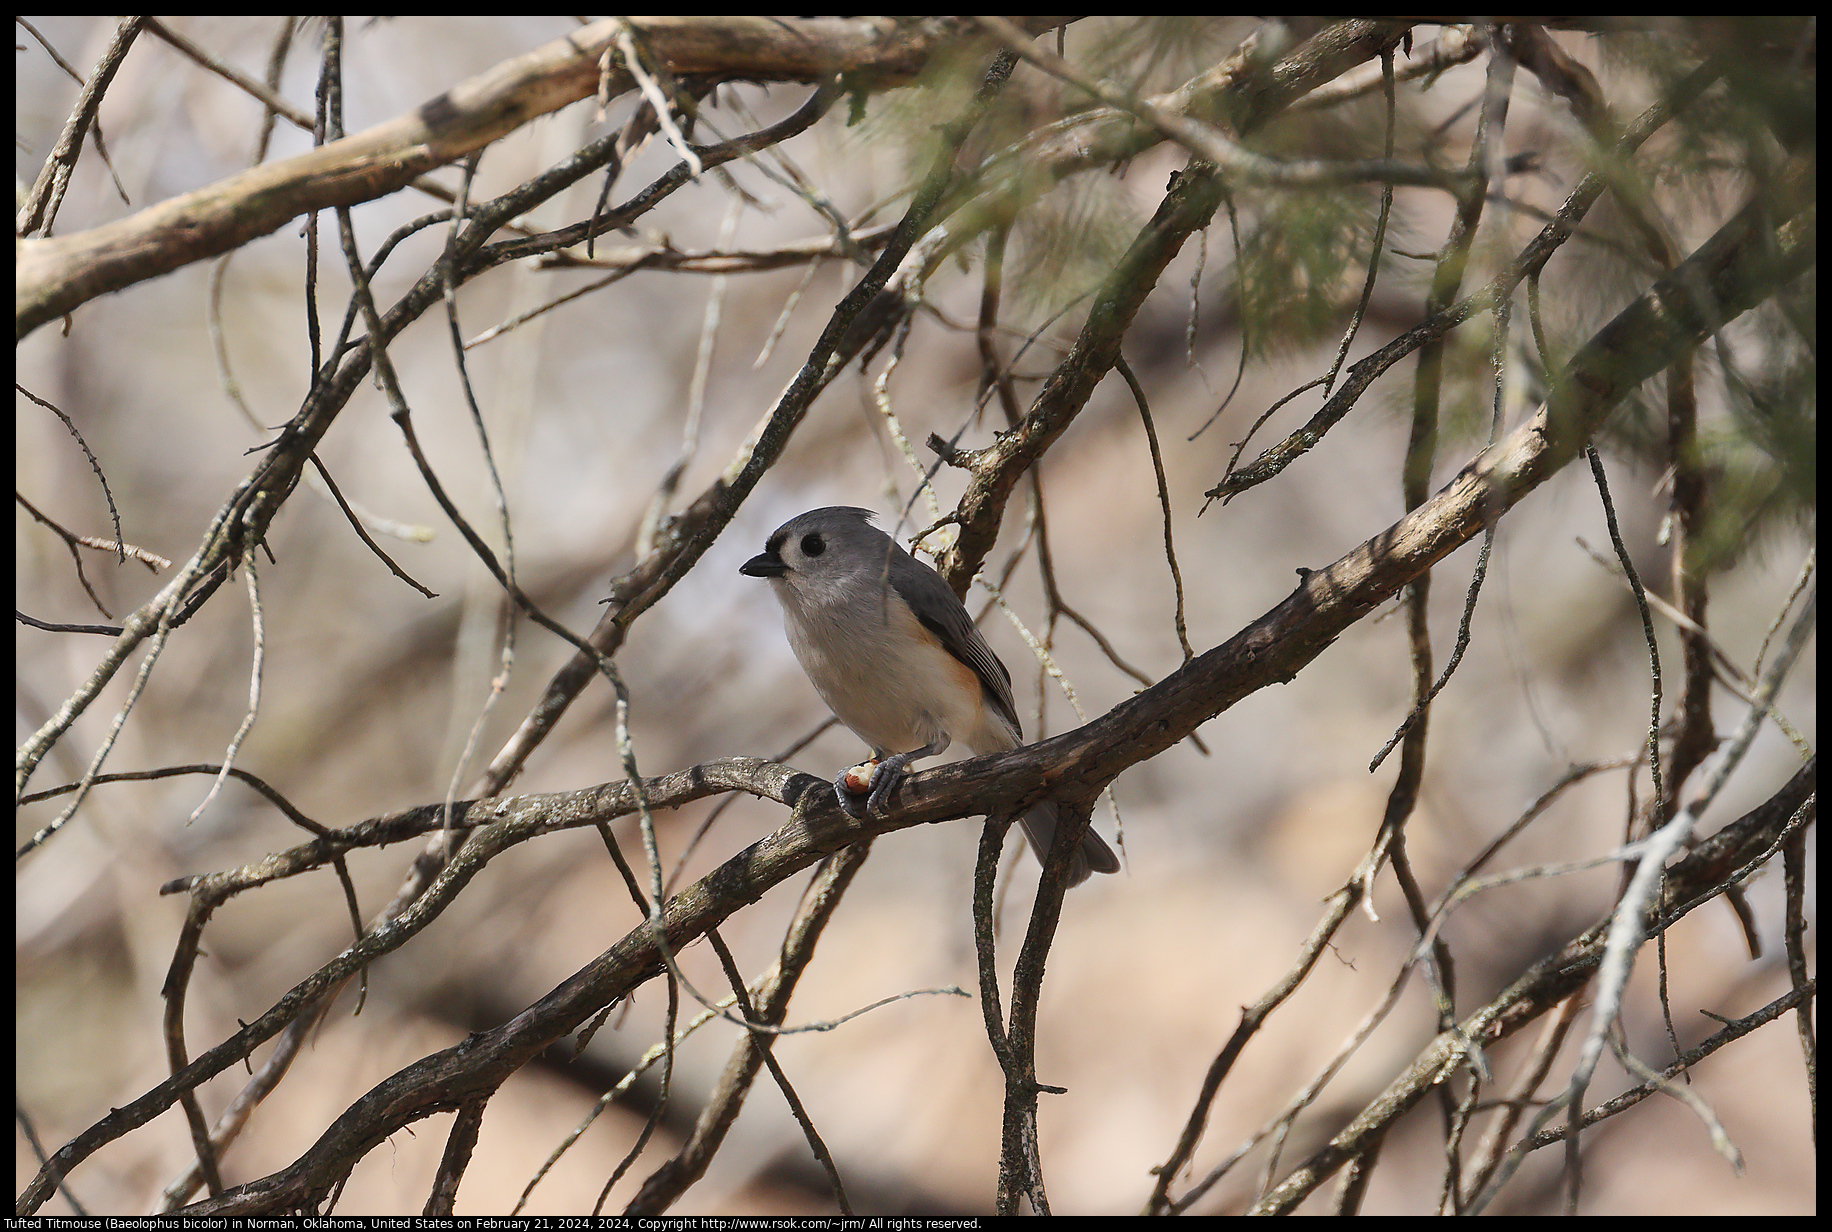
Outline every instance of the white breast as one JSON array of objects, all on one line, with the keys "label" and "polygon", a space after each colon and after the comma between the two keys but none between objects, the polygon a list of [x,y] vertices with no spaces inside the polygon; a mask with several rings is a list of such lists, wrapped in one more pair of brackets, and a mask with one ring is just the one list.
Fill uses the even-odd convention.
[{"label": "white breast", "polygon": [[933,634],[921,625],[894,592],[880,591],[872,603],[812,604],[788,585],[774,584],[784,608],[785,629],[790,645],[817,691],[836,716],[876,751],[905,752],[938,741],[962,743],[977,752],[1006,748],[1016,743],[984,704],[981,685],[971,670],[943,649]]}]

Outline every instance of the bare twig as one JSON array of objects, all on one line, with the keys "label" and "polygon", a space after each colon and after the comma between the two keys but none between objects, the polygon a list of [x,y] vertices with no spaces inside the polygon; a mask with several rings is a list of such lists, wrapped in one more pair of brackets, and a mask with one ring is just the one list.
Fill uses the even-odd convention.
[{"label": "bare twig", "polygon": [[135,15],[119,19],[114,35],[84,86],[55,147],[41,168],[37,179],[27,194],[16,218],[16,235],[22,237],[38,233],[48,237],[80,153],[84,136],[93,128],[102,99],[137,36],[148,20],[145,16]]}]

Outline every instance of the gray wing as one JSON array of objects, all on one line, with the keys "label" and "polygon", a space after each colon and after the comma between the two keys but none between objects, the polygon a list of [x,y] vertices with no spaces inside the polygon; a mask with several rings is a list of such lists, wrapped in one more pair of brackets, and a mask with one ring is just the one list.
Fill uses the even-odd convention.
[{"label": "gray wing", "polygon": [[899,547],[890,558],[889,583],[926,628],[935,634],[949,653],[976,673],[997,714],[1008,723],[1015,738],[1021,734],[1008,672],[970,620],[969,614],[940,575],[934,570]]}]

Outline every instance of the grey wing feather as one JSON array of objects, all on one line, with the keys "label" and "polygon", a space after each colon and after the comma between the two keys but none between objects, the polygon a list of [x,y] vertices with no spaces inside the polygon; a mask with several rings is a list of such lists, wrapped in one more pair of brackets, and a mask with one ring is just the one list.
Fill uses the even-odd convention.
[{"label": "grey wing feather", "polygon": [[888,577],[892,586],[924,626],[936,634],[948,652],[975,672],[1000,717],[1008,723],[1015,737],[1021,734],[1008,672],[971,621],[966,610],[939,574],[901,549],[892,556]]}]

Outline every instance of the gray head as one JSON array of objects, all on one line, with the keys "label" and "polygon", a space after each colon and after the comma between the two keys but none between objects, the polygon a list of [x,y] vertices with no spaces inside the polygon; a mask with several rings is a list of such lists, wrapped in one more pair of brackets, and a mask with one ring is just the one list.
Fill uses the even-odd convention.
[{"label": "gray head", "polygon": [[812,510],[787,521],[769,536],[764,552],[748,560],[739,571],[745,575],[768,578],[806,597],[860,576],[875,578],[882,587],[895,559],[905,554],[890,536],[870,524],[873,513],[863,508],[836,506]]}]

